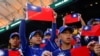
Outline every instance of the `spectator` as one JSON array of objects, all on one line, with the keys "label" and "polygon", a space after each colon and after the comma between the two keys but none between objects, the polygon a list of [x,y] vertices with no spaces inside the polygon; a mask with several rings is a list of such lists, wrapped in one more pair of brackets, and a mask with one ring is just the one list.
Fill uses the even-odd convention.
[{"label": "spectator", "polygon": [[98,18],[94,18],[96,19],[92,19],[88,21],[87,25],[93,25],[100,24],[100,19]]},{"label": "spectator", "polygon": [[59,30],[59,37],[61,40],[61,47],[60,47],[56,50],[53,52],[53,56],[59,56],[57,55],[61,56],[59,55],[66,56],[70,56],[71,54],[70,55],[70,50],[72,47],[71,43],[73,30],[71,27],[68,26],[64,27],[66,26],[62,26]]},{"label": "spectator", "polygon": [[9,41],[9,47],[10,49],[14,49],[19,48],[20,43],[19,34],[20,33],[14,32],[16,33],[12,33],[10,36]]},{"label": "spectator", "polygon": [[[20,45],[20,42],[19,33],[15,32],[10,35],[9,44],[9,48],[8,52],[9,50],[9,55],[12,55],[14,52],[15,54],[13,55],[20,55],[19,56],[23,55],[22,52]],[[15,52],[16,52],[18,53],[16,54]]]}]

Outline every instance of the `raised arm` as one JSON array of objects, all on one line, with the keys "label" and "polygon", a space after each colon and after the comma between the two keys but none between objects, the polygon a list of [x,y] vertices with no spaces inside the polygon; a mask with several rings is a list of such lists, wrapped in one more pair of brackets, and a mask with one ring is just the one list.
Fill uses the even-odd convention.
[{"label": "raised arm", "polygon": [[56,12],[52,12],[54,13],[54,19],[52,23],[52,31],[50,41],[54,41],[56,36],[56,23],[57,13]]},{"label": "raised arm", "polygon": [[26,35],[25,30],[26,26],[25,28],[25,20],[21,20],[21,22],[19,28],[19,32],[21,43],[21,47],[22,51],[25,51],[25,49],[27,45]]},{"label": "raised arm", "polygon": [[80,19],[82,27],[83,26],[87,25],[86,24],[83,19],[81,15],[82,14],[78,14],[79,19]]}]

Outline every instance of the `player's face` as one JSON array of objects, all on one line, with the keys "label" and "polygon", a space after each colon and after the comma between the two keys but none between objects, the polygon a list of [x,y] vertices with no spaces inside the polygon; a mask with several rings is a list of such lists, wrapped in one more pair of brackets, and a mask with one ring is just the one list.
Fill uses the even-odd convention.
[{"label": "player's face", "polygon": [[19,46],[20,42],[19,37],[16,36],[12,38],[9,40],[9,42],[11,45],[11,46],[15,47]]},{"label": "player's face", "polygon": [[33,36],[31,40],[31,43],[34,44],[40,44],[42,40],[42,37],[38,34],[37,34]]},{"label": "player's face", "polygon": [[66,30],[66,31],[60,34],[60,38],[62,42],[67,44],[71,43],[72,37],[72,33],[70,31]]}]

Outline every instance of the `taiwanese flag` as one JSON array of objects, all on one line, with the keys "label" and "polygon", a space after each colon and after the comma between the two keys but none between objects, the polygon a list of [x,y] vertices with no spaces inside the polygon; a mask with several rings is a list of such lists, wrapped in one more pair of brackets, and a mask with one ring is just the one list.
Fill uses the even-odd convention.
[{"label": "taiwanese flag", "polygon": [[82,29],[81,35],[84,36],[100,36],[100,24],[96,25],[90,26],[83,26]]},{"label": "taiwanese flag", "polygon": [[28,3],[27,6],[28,18],[28,20],[32,20],[43,21],[53,21],[54,18],[53,11],[51,8],[44,8],[37,6],[32,5]]},{"label": "taiwanese flag", "polygon": [[74,23],[80,21],[78,17],[78,14],[76,13],[72,13],[74,14],[69,14],[65,16],[65,23],[67,24]]},{"label": "taiwanese flag", "polygon": [[71,51],[71,56],[90,56],[90,52],[88,48],[86,46],[82,46],[78,48],[73,48]]}]

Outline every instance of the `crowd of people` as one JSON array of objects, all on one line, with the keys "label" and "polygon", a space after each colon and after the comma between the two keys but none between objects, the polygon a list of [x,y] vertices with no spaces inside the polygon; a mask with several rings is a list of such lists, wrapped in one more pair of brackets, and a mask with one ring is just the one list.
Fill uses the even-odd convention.
[{"label": "crowd of people", "polygon": [[[58,30],[56,27],[57,22],[56,24],[57,13],[56,15],[55,13],[54,20],[52,22],[52,28],[47,28],[47,29],[43,34],[42,30],[38,30],[38,29],[36,30],[31,32],[27,40],[26,35],[25,30],[26,32],[25,20],[21,20],[21,23],[19,27],[19,32],[17,32],[11,33],[10,37],[9,38],[9,43],[8,52],[9,50],[8,55],[11,56],[85,56],[83,55],[89,56],[87,55],[92,56],[100,56],[100,44],[98,39],[99,39],[98,35],[97,38],[93,37],[86,36],[83,38],[81,37],[81,33],[82,27],[80,28],[73,27],[71,26],[67,26],[65,23],[64,17],[63,20],[63,24]],[[92,26],[99,24],[100,24],[100,19],[94,18],[96,19],[92,19],[86,24]],[[83,26],[85,26],[86,25],[83,19],[82,18],[81,14],[78,14],[78,18],[79,18],[82,25]],[[78,50],[80,49],[82,48],[86,49],[84,53],[84,50],[80,50],[82,51]],[[86,41],[87,45],[83,45],[83,41],[85,43]],[[78,51],[73,51],[75,49]],[[79,53],[80,51],[81,55]],[[88,53],[85,53],[86,52]]]}]

